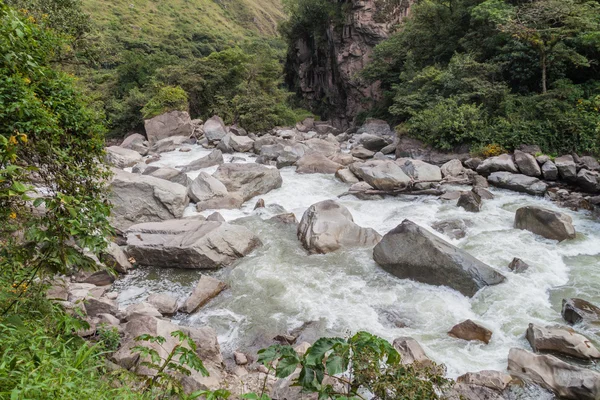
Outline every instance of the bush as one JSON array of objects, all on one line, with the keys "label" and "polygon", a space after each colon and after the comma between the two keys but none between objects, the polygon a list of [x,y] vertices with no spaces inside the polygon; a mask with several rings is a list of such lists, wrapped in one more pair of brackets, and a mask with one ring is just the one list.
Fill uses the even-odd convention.
[{"label": "bush", "polygon": [[155,96],[153,96],[149,102],[141,109],[144,119],[148,119],[167,112],[174,111],[188,111],[188,97],[186,92],[180,87],[165,86],[159,89]]}]

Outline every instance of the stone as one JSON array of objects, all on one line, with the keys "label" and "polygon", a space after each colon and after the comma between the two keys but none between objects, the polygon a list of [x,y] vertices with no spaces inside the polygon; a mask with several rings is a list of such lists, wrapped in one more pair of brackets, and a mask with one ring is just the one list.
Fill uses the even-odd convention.
[{"label": "stone", "polygon": [[358,146],[354,148],[353,148],[351,152],[351,156],[361,159],[368,159],[373,158],[374,154],[376,153],[372,151],[367,149],[362,146]]},{"label": "stone", "polygon": [[270,168],[257,164],[221,164],[212,176],[223,183],[229,192],[236,192],[240,194],[245,202],[253,197],[267,193],[282,186],[282,177],[278,170],[274,168]]},{"label": "stone", "polygon": [[577,175],[576,181],[578,186],[582,188],[585,191],[589,193],[596,193],[600,192],[600,173],[595,171],[591,171],[586,169],[581,169]]},{"label": "stone", "polygon": [[111,223],[113,227],[122,232],[135,223],[157,221],[183,217],[183,213],[189,202],[187,194],[187,187],[158,178],[130,173],[118,170],[113,170],[114,174],[110,187],[110,200],[113,206],[111,214]]},{"label": "stone", "polygon": [[80,280],[79,278],[76,282],[84,283],[88,283],[97,286],[104,286],[111,285],[115,280],[115,276],[105,269],[97,271],[91,273],[84,273]]},{"label": "stone", "polygon": [[234,151],[239,152],[248,152],[252,150],[254,145],[254,140],[246,136],[240,136],[232,135],[230,141],[230,145]]},{"label": "stone", "polygon": [[335,176],[337,178],[341,181],[345,183],[353,184],[359,182],[359,180],[352,172],[349,168],[343,168],[336,171]]},{"label": "stone", "polygon": [[483,161],[481,158],[476,157],[474,158],[468,158],[468,159],[464,161],[464,165],[468,168],[474,170],[476,170]]},{"label": "stone", "polygon": [[176,313],[178,307],[177,303],[177,299],[165,293],[158,293],[154,294],[151,294],[145,301],[156,308],[161,314],[166,316],[170,316]]},{"label": "stone", "polygon": [[104,250],[100,256],[100,260],[109,268],[111,268],[120,273],[127,273],[132,267],[131,263],[129,262],[128,258],[121,248],[115,243],[111,241]]},{"label": "stone", "polygon": [[582,322],[596,324],[600,323],[600,308],[585,300],[578,298],[571,298],[567,299],[563,299],[561,313],[565,321],[571,324],[576,324]]},{"label": "stone", "polygon": [[476,323],[469,319],[468,319],[454,326],[448,333],[451,336],[461,339],[469,341],[473,341],[477,340],[488,344],[492,336],[492,332],[488,329]]},{"label": "stone", "polygon": [[383,269],[401,279],[411,279],[431,285],[447,286],[456,290],[466,296],[472,296],[480,289],[486,286],[502,283],[506,277],[472,256],[463,250],[452,245],[409,220],[404,220],[401,224],[386,234],[380,242],[375,246],[373,255],[375,260]]},{"label": "stone", "polygon": [[516,212],[514,226],[515,228],[529,231],[549,239],[561,241],[569,239],[574,239],[576,236],[576,231],[572,224],[572,219],[569,215],[535,206],[520,207]]},{"label": "stone", "polygon": [[207,221],[224,222],[226,222],[225,218],[218,212],[214,212],[206,218]]},{"label": "stone", "polygon": [[515,174],[508,172],[495,172],[489,175],[488,180],[492,185],[502,188],[533,195],[542,196],[547,190],[548,185],[537,178],[519,174]]},{"label": "stone", "polygon": [[220,117],[215,115],[206,121],[203,126],[204,134],[206,138],[210,143],[214,143],[220,141],[227,135],[227,131],[225,125]]},{"label": "stone", "polygon": [[179,310],[180,311],[186,313],[192,313],[206,304],[220,293],[228,287],[225,283],[207,275],[202,275],[190,295]]},{"label": "stone", "polygon": [[197,219],[184,219],[134,225],[126,232],[127,240],[127,253],[136,259],[139,264],[167,268],[212,269],[228,265],[234,261],[248,254],[262,244],[257,236],[243,226],[211,221],[205,221]]},{"label": "stone", "polygon": [[462,193],[462,191],[450,191],[443,193],[440,197],[440,199],[445,200],[458,200],[460,197]]},{"label": "stone", "polygon": [[133,150],[139,153],[140,155],[145,156],[148,152],[148,143],[143,135],[137,133],[133,133],[125,138],[121,144],[120,147],[127,149]]},{"label": "stone", "polygon": [[88,297],[84,303],[85,309],[87,316],[91,317],[95,317],[99,314],[107,314],[116,315],[118,309],[116,304],[114,301],[104,298],[100,298]]},{"label": "stone", "polygon": [[404,172],[400,166],[393,161],[373,160],[362,163],[354,163],[350,165],[350,170],[357,176],[375,188],[382,190],[392,190],[404,188],[411,182],[411,178]]},{"label": "stone", "polygon": [[474,186],[472,190],[475,193],[482,199],[485,200],[489,200],[494,199],[494,195],[489,191],[479,186]]},{"label": "stone", "polygon": [[113,315],[104,313],[105,314],[98,314],[97,316],[98,320],[98,324],[97,324],[99,327],[103,325],[106,327],[113,328],[113,327],[117,329],[120,333],[124,330],[119,319]]},{"label": "stone", "polygon": [[393,346],[401,356],[401,363],[405,365],[410,365],[415,364],[420,366],[427,367],[432,365],[432,360],[427,355],[419,343],[413,337],[399,337],[393,340]]},{"label": "stone", "polygon": [[473,175],[471,178],[471,182],[474,188],[487,188],[489,187],[489,183],[486,178],[480,175]]},{"label": "stone", "polygon": [[526,337],[530,344],[534,352],[545,352],[554,353],[586,360],[591,360],[600,358],[600,351],[584,336],[567,327],[543,327],[530,323],[526,333]]},{"label": "stone", "polygon": [[153,153],[157,154],[174,151],[179,148],[184,144],[191,144],[193,140],[186,136],[173,136],[166,138],[162,139],[153,144],[150,150]]},{"label": "stone", "polygon": [[450,219],[448,220],[440,221],[433,224],[432,228],[439,232],[444,234],[452,239],[460,239],[466,237],[467,226],[464,220],[460,219]]},{"label": "stone", "polygon": [[84,300],[92,298],[99,299],[105,294],[106,288],[87,283],[71,283],[68,288],[69,296],[68,300],[72,302],[76,302],[80,300]]},{"label": "stone", "polygon": [[375,119],[370,118],[358,129],[357,133],[360,134],[366,133],[368,134],[380,136],[394,136],[395,134],[393,130],[391,129],[389,124],[385,120]]},{"label": "stone", "polygon": [[526,153],[531,155],[540,154],[541,152],[541,148],[537,145],[526,144],[523,144],[519,145],[518,150]]},{"label": "stone", "polygon": [[518,150],[514,150],[514,157],[515,163],[522,174],[529,176],[536,177],[540,177],[542,174],[541,170],[534,156],[525,152]]},{"label": "stone", "polygon": [[107,148],[106,149],[106,162],[109,164],[121,169],[134,166],[136,164],[142,161],[142,156],[136,151],[117,146],[112,146]]},{"label": "stone", "polygon": [[329,159],[325,155],[318,153],[311,153],[303,156],[296,162],[297,167],[296,171],[297,173],[306,174],[318,173],[329,174],[333,174],[343,167],[342,165],[335,162]]},{"label": "stone", "polygon": [[469,372],[462,375],[457,378],[457,383],[464,383],[464,384],[481,386],[489,388],[499,392],[505,391],[512,381],[512,377],[510,375],[503,372],[492,370],[484,370],[477,372]]},{"label": "stone", "polygon": [[362,145],[362,147],[373,152],[379,151],[383,148],[389,144],[389,143],[384,137],[368,133],[361,133],[356,139],[358,143]]},{"label": "stone", "polygon": [[579,158],[579,165],[583,168],[587,169],[591,171],[600,171],[600,164],[594,157],[590,156],[583,156]]},{"label": "stone", "polygon": [[481,210],[482,204],[481,196],[474,191],[467,191],[461,193],[456,206],[461,207],[467,211],[472,212],[478,212]]},{"label": "stone", "polygon": [[303,143],[307,147],[306,152],[307,154],[312,153],[319,153],[327,157],[331,157],[340,152],[340,144],[336,141],[335,143],[333,142],[317,138],[313,138],[308,140]]},{"label": "stone", "polygon": [[543,164],[541,168],[544,180],[548,180],[553,181],[558,179],[558,170],[555,164],[550,159]]},{"label": "stone", "polygon": [[53,280],[50,287],[46,290],[46,298],[52,300],[68,301],[69,296],[68,283],[63,278],[59,278]]},{"label": "stone", "polygon": [[441,169],[441,173],[444,178],[462,178],[466,177],[466,171],[461,161],[457,159],[453,159],[442,165]]},{"label": "stone", "polygon": [[337,153],[329,157],[329,159],[335,162],[344,166],[347,166],[355,162],[355,161],[354,157],[350,154],[344,153]]},{"label": "stone", "polygon": [[228,133],[216,144],[216,148],[224,153],[231,154],[229,153],[234,153],[234,150],[235,151],[231,145],[232,141],[233,134],[229,133]]},{"label": "stone", "polygon": [[516,174],[520,173],[513,160],[512,156],[509,154],[502,154],[502,155],[485,159],[476,169],[477,173],[484,175],[488,175],[492,173],[501,171],[510,172]]},{"label": "stone", "polygon": [[258,199],[255,205],[254,210],[261,208],[265,208],[265,203],[264,199],[260,198],[261,199]]},{"label": "stone", "polygon": [[205,172],[201,172],[189,185],[187,191],[188,195],[192,201],[197,203],[216,198],[227,196],[229,192],[222,182]]},{"label": "stone", "polygon": [[376,244],[382,237],[374,230],[370,228],[363,228],[354,223],[352,215],[347,208],[332,200],[327,200],[311,205],[304,214],[299,224],[297,234],[304,247],[311,253],[329,253],[345,247],[372,246]]},{"label": "stone", "polygon": [[397,159],[396,162],[404,172],[407,175],[415,181],[429,181],[438,182],[442,180],[442,175],[440,167],[425,162],[420,160],[404,159]]},{"label": "stone", "polygon": [[132,304],[125,309],[125,320],[128,321],[136,317],[143,316],[162,317],[162,315],[154,306],[150,304],[145,302],[140,303]]},{"label": "stone", "polygon": [[600,398],[600,373],[595,371],[578,366],[566,363],[553,356],[547,355],[537,355],[522,349],[512,348],[509,353],[508,362],[508,369],[509,373],[525,380],[530,381],[552,391],[562,398],[576,400],[595,400]]},{"label": "stone", "polygon": [[162,167],[157,169],[146,172],[151,168],[147,168],[142,174],[165,180],[182,185],[187,187],[191,181],[189,177],[184,173],[174,168],[166,167]]},{"label": "stone", "polygon": [[166,113],[144,121],[145,129],[148,140],[151,146],[162,139],[173,136],[183,136],[190,137],[193,133],[193,129],[190,116],[187,112],[181,111],[172,111],[167,113]]},{"label": "stone", "polygon": [[536,156],[536,160],[541,167],[545,163],[550,160],[550,156],[546,155],[538,155],[540,156]]},{"label": "stone", "polygon": [[528,264],[519,258],[513,258],[513,259],[508,266],[508,268],[512,271],[516,273],[522,273],[529,269],[529,264]]},{"label": "stone", "polygon": [[240,193],[228,193],[223,196],[216,196],[212,198],[198,202],[196,205],[196,211],[201,212],[206,210],[217,209],[239,209],[243,205],[244,201]]},{"label": "stone", "polygon": [[274,216],[269,219],[269,221],[274,221],[280,223],[292,225],[297,225],[298,223],[294,213],[285,213],[283,214],[279,214]]},{"label": "stone", "polygon": [[237,351],[233,353],[234,357],[234,360],[237,366],[238,365],[246,365],[248,364],[248,360],[247,356],[244,353]]},{"label": "stone", "polygon": [[148,164],[142,161],[133,166],[131,172],[137,174],[141,174],[148,168]]},{"label": "stone", "polygon": [[180,168],[181,172],[185,173],[195,171],[217,165],[220,165],[224,163],[223,154],[220,150],[216,149],[209,154],[199,159],[195,160],[188,164],[183,166],[179,166],[176,168]]},{"label": "stone", "polygon": [[575,161],[572,155],[565,155],[564,156],[558,157],[554,160],[554,164],[555,164],[559,174],[560,178],[569,181],[575,181],[577,177],[577,170]]}]

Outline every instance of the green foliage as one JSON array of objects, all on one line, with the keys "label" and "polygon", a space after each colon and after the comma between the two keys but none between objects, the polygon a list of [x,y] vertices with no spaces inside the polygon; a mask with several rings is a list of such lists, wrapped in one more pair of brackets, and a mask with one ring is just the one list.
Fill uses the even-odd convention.
[{"label": "green foliage", "polygon": [[97,338],[98,343],[102,346],[105,351],[111,353],[115,352],[118,348],[120,343],[121,338],[117,328],[109,326],[105,324],[100,324],[97,328],[96,332]]},{"label": "green foliage", "polygon": [[166,86],[159,89],[157,93],[150,100],[141,110],[144,118],[148,119],[161,114],[171,111],[188,111],[188,100],[187,93],[180,87]]},{"label": "green foliage", "polygon": [[[280,378],[288,377],[299,367],[301,372],[293,381],[305,392],[318,394],[320,399],[361,399],[363,393],[372,393],[376,398],[401,400],[438,399],[442,388],[447,388],[451,382],[441,375],[442,370],[434,365],[430,367],[415,365],[403,365],[399,353],[385,340],[365,332],[360,332],[349,338],[321,338],[312,345],[303,357],[298,356],[291,346],[275,345],[260,351],[258,362],[264,365],[270,370],[275,370],[275,375]],[[260,399],[262,395],[254,395],[253,399]]]}]

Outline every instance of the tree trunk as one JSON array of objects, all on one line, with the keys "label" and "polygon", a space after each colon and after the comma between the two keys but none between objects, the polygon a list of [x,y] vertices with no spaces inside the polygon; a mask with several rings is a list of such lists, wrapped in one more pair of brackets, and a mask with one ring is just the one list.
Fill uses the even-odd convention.
[{"label": "tree trunk", "polygon": [[546,54],[543,50],[541,56],[542,81],[542,93],[546,94],[547,90],[547,58]]}]

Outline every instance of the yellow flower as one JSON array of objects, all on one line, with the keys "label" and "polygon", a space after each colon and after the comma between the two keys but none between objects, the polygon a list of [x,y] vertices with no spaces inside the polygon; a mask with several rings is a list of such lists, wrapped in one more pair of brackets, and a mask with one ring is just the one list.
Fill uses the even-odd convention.
[{"label": "yellow flower", "polygon": [[13,135],[12,134],[9,138],[9,143],[15,145],[17,144],[17,141],[15,136]]},{"label": "yellow flower", "polygon": [[24,80],[27,85],[29,85],[31,82],[31,80],[27,77],[25,77]]},{"label": "yellow flower", "polygon": [[24,143],[27,143],[28,142],[28,138],[26,134],[20,134],[19,136],[20,140]]},{"label": "yellow flower", "polygon": [[12,219],[16,219],[17,216],[15,212],[11,212],[9,215],[10,218]]}]

